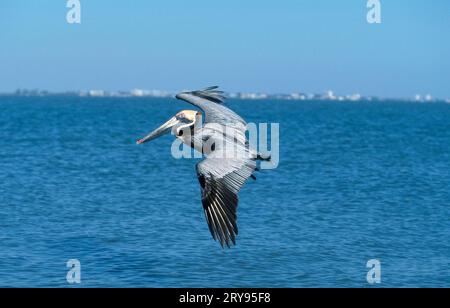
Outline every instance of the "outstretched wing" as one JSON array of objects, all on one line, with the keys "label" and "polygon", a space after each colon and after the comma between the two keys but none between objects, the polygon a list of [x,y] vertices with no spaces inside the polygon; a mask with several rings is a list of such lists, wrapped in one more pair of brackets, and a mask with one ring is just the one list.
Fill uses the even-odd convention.
[{"label": "outstretched wing", "polygon": [[[208,153],[206,159],[196,165],[196,169],[202,192],[202,202],[206,219],[213,238],[220,242],[221,246],[235,244],[236,235],[238,234],[237,221],[238,192],[256,168],[256,162],[251,157],[246,141],[245,133],[247,124],[239,115],[223,105],[225,98],[222,91],[217,91],[218,87],[210,87],[203,90],[179,93],[176,97],[189,103],[201,109],[205,115],[205,127],[204,131],[208,131],[210,145],[215,143],[215,149]],[[234,151],[235,155],[231,157],[224,153],[230,150]]]},{"label": "outstretched wing", "polygon": [[201,90],[189,92],[183,92],[177,95],[175,98],[183,100],[203,110],[205,114],[205,123],[214,123],[222,125],[231,126],[245,130],[246,122],[241,117],[231,110],[223,105],[225,98],[222,91],[219,91],[217,86],[214,86]]},{"label": "outstretched wing", "polygon": [[244,157],[222,158],[212,153],[204,160],[196,165],[197,176],[201,187],[202,197],[202,202],[206,219],[211,233],[214,240],[219,241],[222,247],[226,246],[230,247],[231,244],[235,244],[235,238],[238,233],[237,220],[238,193],[245,182],[252,174],[256,167],[255,161],[249,158]]}]

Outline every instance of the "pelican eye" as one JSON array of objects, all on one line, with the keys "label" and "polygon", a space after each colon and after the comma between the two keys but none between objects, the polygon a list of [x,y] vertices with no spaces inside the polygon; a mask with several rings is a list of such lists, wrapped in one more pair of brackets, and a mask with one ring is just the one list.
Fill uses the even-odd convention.
[{"label": "pelican eye", "polygon": [[183,134],[184,133],[182,129],[181,128],[178,132],[178,136],[182,136]]}]

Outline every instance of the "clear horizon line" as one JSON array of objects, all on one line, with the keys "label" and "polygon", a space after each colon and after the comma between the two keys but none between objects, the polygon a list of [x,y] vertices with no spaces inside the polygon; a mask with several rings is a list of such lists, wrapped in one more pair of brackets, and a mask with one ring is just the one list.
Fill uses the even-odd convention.
[{"label": "clear horizon line", "polygon": [[[374,95],[364,95],[359,93],[343,94],[336,94],[331,89],[322,93],[294,92],[289,93],[283,92],[272,93],[268,92],[238,91],[225,91],[225,94],[230,98],[253,99],[278,98],[279,99],[305,100],[316,100],[320,99],[331,100],[400,100],[405,101],[441,101],[450,103],[450,98],[444,98],[434,97],[430,94],[417,94],[406,97],[393,97]],[[148,89],[134,88],[130,90],[105,90],[101,89],[77,90],[70,90],[54,91],[42,89],[37,89],[19,88],[11,92],[0,92],[0,96],[56,96],[58,95],[92,97],[160,97],[160,98],[173,96],[185,90],[177,91],[172,91],[156,89]]]}]

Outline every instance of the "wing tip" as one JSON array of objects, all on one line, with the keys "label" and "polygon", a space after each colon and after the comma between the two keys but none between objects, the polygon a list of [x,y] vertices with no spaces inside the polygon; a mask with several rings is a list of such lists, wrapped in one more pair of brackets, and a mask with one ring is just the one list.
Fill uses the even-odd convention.
[{"label": "wing tip", "polygon": [[218,104],[223,104],[226,98],[223,91],[218,90],[220,86],[211,86],[205,88],[201,90],[191,91],[182,92],[176,95],[175,98],[183,100],[187,100],[188,99],[187,95],[191,95],[211,101]]},{"label": "wing tip", "polygon": [[209,230],[214,241],[217,241],[220,245],[222,249],[228,248],[228,249],[236,245],[236,238],[238,234],[237,226],[233,227],[229,226],[225,221],[221,221],[220,219],[225,219],[222,217],[218,218],[220,214],[215,212],[214,209],[209,208],[207,211],[205,208],[205,214]]}]

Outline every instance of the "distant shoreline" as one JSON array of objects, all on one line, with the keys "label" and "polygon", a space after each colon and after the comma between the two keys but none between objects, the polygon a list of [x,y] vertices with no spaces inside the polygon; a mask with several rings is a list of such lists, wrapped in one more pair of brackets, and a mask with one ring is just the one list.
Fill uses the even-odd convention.
[{"label": "distant shoreline", "polygon": [[[413,98],[388,98],[373,96],[363,96],[356,94],[341,96],[335,95],[330,91],[324,94],[304,94],[300,93],[284,94],[245,93],[226,93],[227,97],[231,100],[256,101],[260,100],[294,101],[317,102],[389,102],[420,103],[427,104],[434,103],[450,103],[450,99],[432,98],[429,94],[424,97],[417,95]],[[122,91],[118,92],[94,91],[88,91],[54,92],[35,90],[19,90],[13,93],[0,93],[0,97],[28,97],[32,98],[59,97],[84,98],[96,98],[100,99],[104,98],[131,99],[170,99],[175,97],[175,93],[161,91],[135,92]]]},{"label": "distant shoreline", "polygon": [[[430,101],[420,101],[412,99],[398,98],[367,98],[363,97],[357,100],[347,99],[346,98],[339,100],[335,99],[317,98],[296,99],[273,96],[269,96],[264,98],[251,98],[229,97],[229,100],[234,101],[265,101],[269,100],[276,101],[315,102],[342,103],[372,103],[395,102],[400,103],[423,104],[450,104],[450,100],[440,99],[434,99]],[[59,93],[60,94],[38,95],[19,95],[7,93],[1,93],[0,98],[67,98],[94,99],[115,99],[119,100],[124,99],[149,100],[162,99],[174,99],[174,96],[166,96],[162,97],[154,96],[91,96],[87,95],[83,96],[79,95],[71,95]]]}]

